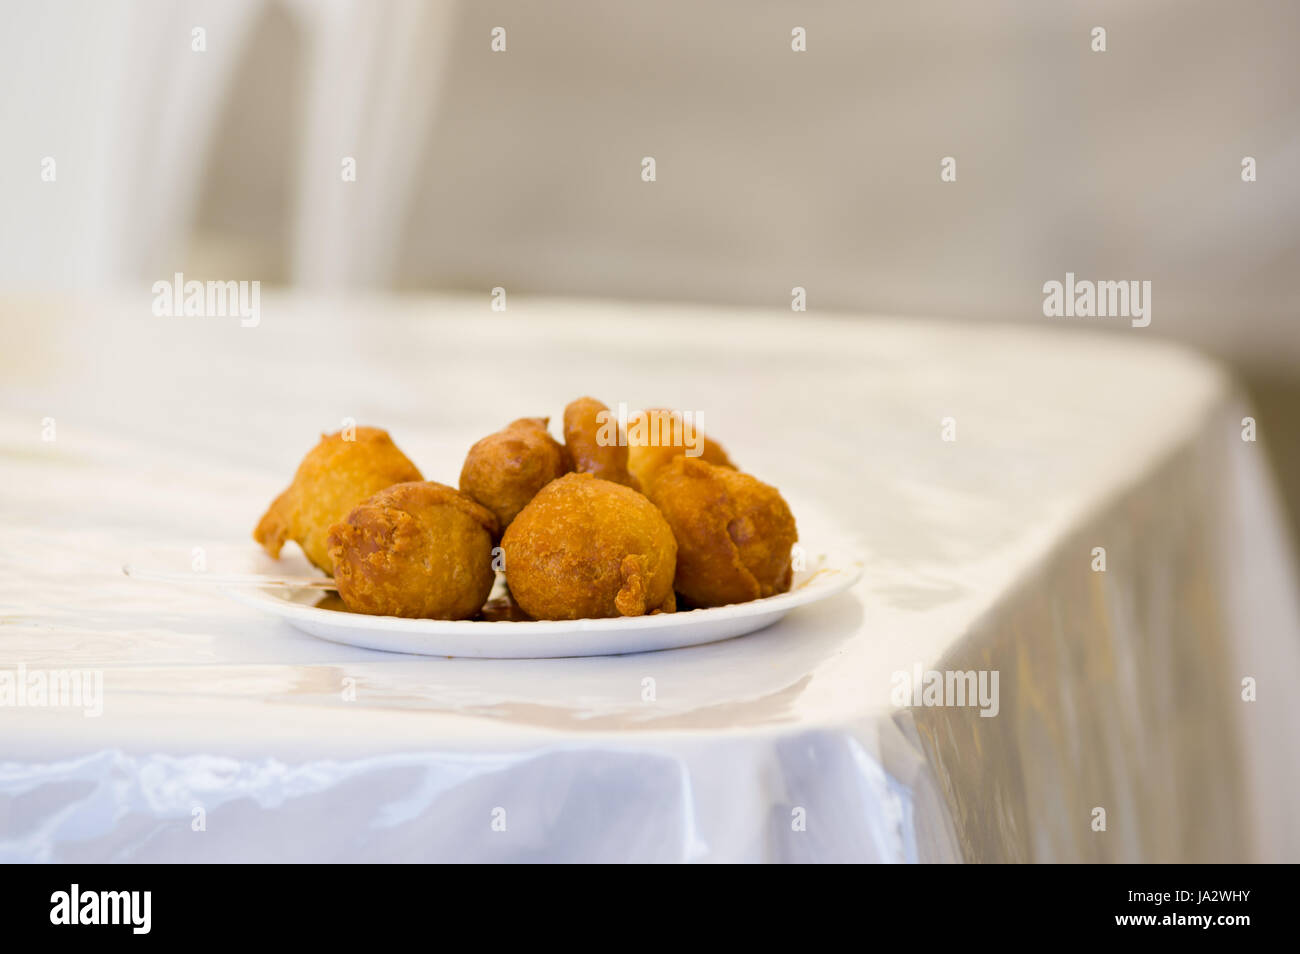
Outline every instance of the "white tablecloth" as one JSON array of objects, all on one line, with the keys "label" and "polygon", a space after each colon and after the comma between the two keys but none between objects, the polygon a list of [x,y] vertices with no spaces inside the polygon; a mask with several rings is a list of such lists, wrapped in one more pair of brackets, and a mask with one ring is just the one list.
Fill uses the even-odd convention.
[{"label": "white tablecloth", "polygon": [[[265,295],[257,328],[229,319],[155,318],[147,288],[114,300],[0,302],[0,443],[0,669],[103,671],[103,715],[33,705],[0,707],[0,858],[7,860],[1187,860],[1296,857],[1296,709],[1287,696],[1300,674],[1294,569],[1258,444],[1240,440],[1244,404],[1217,366],[1133,332],[1102,337],[1047,323],[1041,330],[975,329],[918,321],[512,299],[504,314],[477,298],[313,300]],[[421,658],[377,653],[319,641],[213,593],[126,580],[118,567],[138,547],[251,547],[250,528],[315,439],[347,418],[385,427],[431,479],[454,483],[467,445],[516,416],[552,414],[586,392],[612,404],[693,408],[742,465],[859,540],[867,571],[854,590],[751,636],[693,649],[620,657],[527,661]],[[894,705],[892,674],[917,668],[998,671],[1000,711]],[[1241,700],[1246,676],[1258,680],[1259,702]],[[1093,547],[1106,548],[1106,572],[1093,571]]]}]

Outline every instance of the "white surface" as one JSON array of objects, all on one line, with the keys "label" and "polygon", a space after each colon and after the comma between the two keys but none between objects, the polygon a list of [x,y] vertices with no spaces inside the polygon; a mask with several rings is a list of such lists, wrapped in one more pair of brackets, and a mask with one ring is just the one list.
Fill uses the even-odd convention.
[{"label": "white surface", "polygon": [[[1242,443],[1234,392],[1212,364],[1144,340],[885,320],[845,322],[791,314],[642,308],[602,303],[512,301],[508,314],[490,313],[486,300],[310,301],[264,297],[262,324],[152,317],[144,289],[116,303],[3,307],[3,491],[0,495],[0,659],[3,665],[104,671],[104,715],[35,707],[0,710],[0,854],[9,859],[641,858],[650,860],[1193,859],[1295,853],[1295,822],[1253,832],[1250,817],[1293,796],[1275,766],[1296,764],[1281,689],[1296,679],[1296,608],[1284,539],[1265,536],[1219,545],[1247,507],[1258,521],[1276,517],[1255,445]],[[653,654],[580,659],[488,660],[403,657],[321,642],[215,595],[122,578],[121,555],[137,545],[237,546],[319,432],[347,417],[385,426],[431,479],[452,480],[471,441],[520,414],[555,414],[580,392],[635,406],[694,407],[747,471],[818,501],[865,555],[864,578],[847,594],[806,608],[747,638]],[[1000,713],[894,707],[890,675],[919,666],[999,669]],[[1276,572],[1252,583],[1250,621],[1225,593],[1241,589],[1241,546]],[[1260,703],[1239,701],[1242,673],[1260,676]],[[1105,836],[1090,831],[1092,807],[1109,810]],[[1095,545],[1109,550],[1105,575],[1088,567]],[[57,441],[40,441],[43,418],[57,419]],[[941,440],[942,418],[956,419],[957,441]],[[491,830],[494,809],[507,809],[507,831]],[[808,830],[791,830],[795,810],[805,810]],[[201,806],[208,830],[190,830]]]}]

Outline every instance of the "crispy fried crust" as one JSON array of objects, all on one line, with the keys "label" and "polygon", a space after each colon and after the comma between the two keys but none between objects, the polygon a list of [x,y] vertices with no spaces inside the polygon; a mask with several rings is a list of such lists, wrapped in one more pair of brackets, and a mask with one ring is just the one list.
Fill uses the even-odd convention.
[{"label": "crispy fried crust", "polygon": [[592,397],[584,397],[571,402],[565,409],[563,417],[565,445],[575,472],[585,473],[639,490],[639,482],[628,471],[628,447],[621,442],[617,421],[613,419],[607,406]]},{"label": "crispy fried crust", "polygon": [[465,619],[477,615],[487,599],[496,576],[492,564],[492,542],[498,528],[494,515],[458,490],[435,482],[400,483],[379,492],[354,508],[345,519],[330,528],[328,541],[340,597],[353,612],[418,618]]},{"label": "crispy fried crust", "polygon": [[514,598],[525,611],[537,619],[575,619],[641,615],[675,610],[673,583],[677,546],[667,522],[650,501],[630,488],[586,474],[570,474],[549,484],[537,494],[506,531],[502,542],[507,580]]},{"label": "crispy fried crust", "polygon": [[303,459],[289,488],[278,496],[256,526],[252,537],[273,557],[277,558],[287,540],[296,541],[313,564],[328,573],[333,571],[326,539],[330,527],[345,517],[354,506],[379,490],[400,482],[422,480],[419,470],[394,444],[386,431],[377,428],[357,427],[352,440],[345,440],[345,431],[323,436],[320,441]]},{"label": "crispy fried crust", "polygon": [[476,442],[467,454],[459,479],[460,490],[488,509],[496,518],[503,531],[543,486],[572,470],[566,451],[547,431],[548,418],[523,418],[513,422],[505,428]]},{"label": "crispy fried crust", "polygon": [[748,601],[788,591],[792,582],[791,549],[798,538],[794,517],[778,490],[747,474],[696,459],[678,457],[660,471],[651,487],[650,497],[664,515],[678,543],[675,589],[694,606],[707,607]]},{"label": "crispy fried crust", "polygon": [[[688,456],[683,437],[683,418],[679,411],[663,409],[648,409],[632,415],[628,422],[627,432],[628,452],[628,469],[641,485],[641,489],[646,492],[661,471],[676,459]],[[701,433],[693,436],[699,437],[701,453],[696,458],[718,466],[737,469],[720,444]]]}]

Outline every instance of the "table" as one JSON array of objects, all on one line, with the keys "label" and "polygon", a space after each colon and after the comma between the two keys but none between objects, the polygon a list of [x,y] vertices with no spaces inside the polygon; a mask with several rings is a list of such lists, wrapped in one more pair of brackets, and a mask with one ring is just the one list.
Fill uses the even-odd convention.
[{"label": "table", "polygon": [[[492,312],[489,296],[310,298],[265,292],[256,328],[225,318],[155,318],[144,287],[106,298],[3,299],[0,399],[0,670],[102,672],[102,714],[36,705],[0,707],[0,859],[8,861],[591,861],[1156,861],[1296,857],[1294,708],[1286,694],[1299,673],[1295,571],[1258,444],[1240,439],[1246,408],[1231,380],[1213,363],[1133,331],[1103,336],[1045,320],[1042,328],[967,327],[931,321],[510,297],[507,312]],[[742,465],[857,538],[867,572],[854,590],[744,639],[677,651],[605,658],[503,661],[392,656],[319,641],[210,592],[126,580],[118,568],[133,547],[247,547],[252,525],[318,435],[348,418],[385,427],[430,478],[453,483],[470,442],[520,415],[552,415],[585,392],[612,404],[693,408]],[[997,672],[999,709],[895,705],[896,673],[918,670]],[[1257,679],[1258,702],[1241,700],[1244,677]]]}]

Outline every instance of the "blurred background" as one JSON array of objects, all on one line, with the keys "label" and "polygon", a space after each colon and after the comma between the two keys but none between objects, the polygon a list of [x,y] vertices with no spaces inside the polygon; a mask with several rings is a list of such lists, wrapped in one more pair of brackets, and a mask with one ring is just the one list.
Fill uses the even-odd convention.
[{"label": "blurred background", "polygon": [[[500,0],[4,0],[0,5],[0,296],[7,302],[4,335],[20,334],[23,296],[151,283],[181,270],[188,279],[252,280],[319,290],[454,290],[710,302],[788,308],[793,286],[805,287],[810,312],[945,317],[975,322],[1044,322],[1042,284],[1072,270],[1081,278],[1152,281],[1152,326],[1139,332],[1123,321],[1069,322],[1069,327],[1177,338],[1229,362],[1250,391],[1294,521],[1300,513],[1300,283],[1300,60],[1300,5],[1290,0],[1063,3],[931,0],[903,4],[742,2],[628,4],[581,0],[529,3]],[[956,182],[940,182],[942,158],[956,159]],[[640,179],[645,156],[656,159],[656,182]],[[1093,27],[1106,29],[1106,52],[1093,52]],[[1256,160],[1257,182],[1242,181],[1245,156]],[[806,52],[791,49],[794,28],[806,31]],[[355,182],[342,179],[343,159],[355,159]],[[57,179],[41,176],[52,157]]]}]

